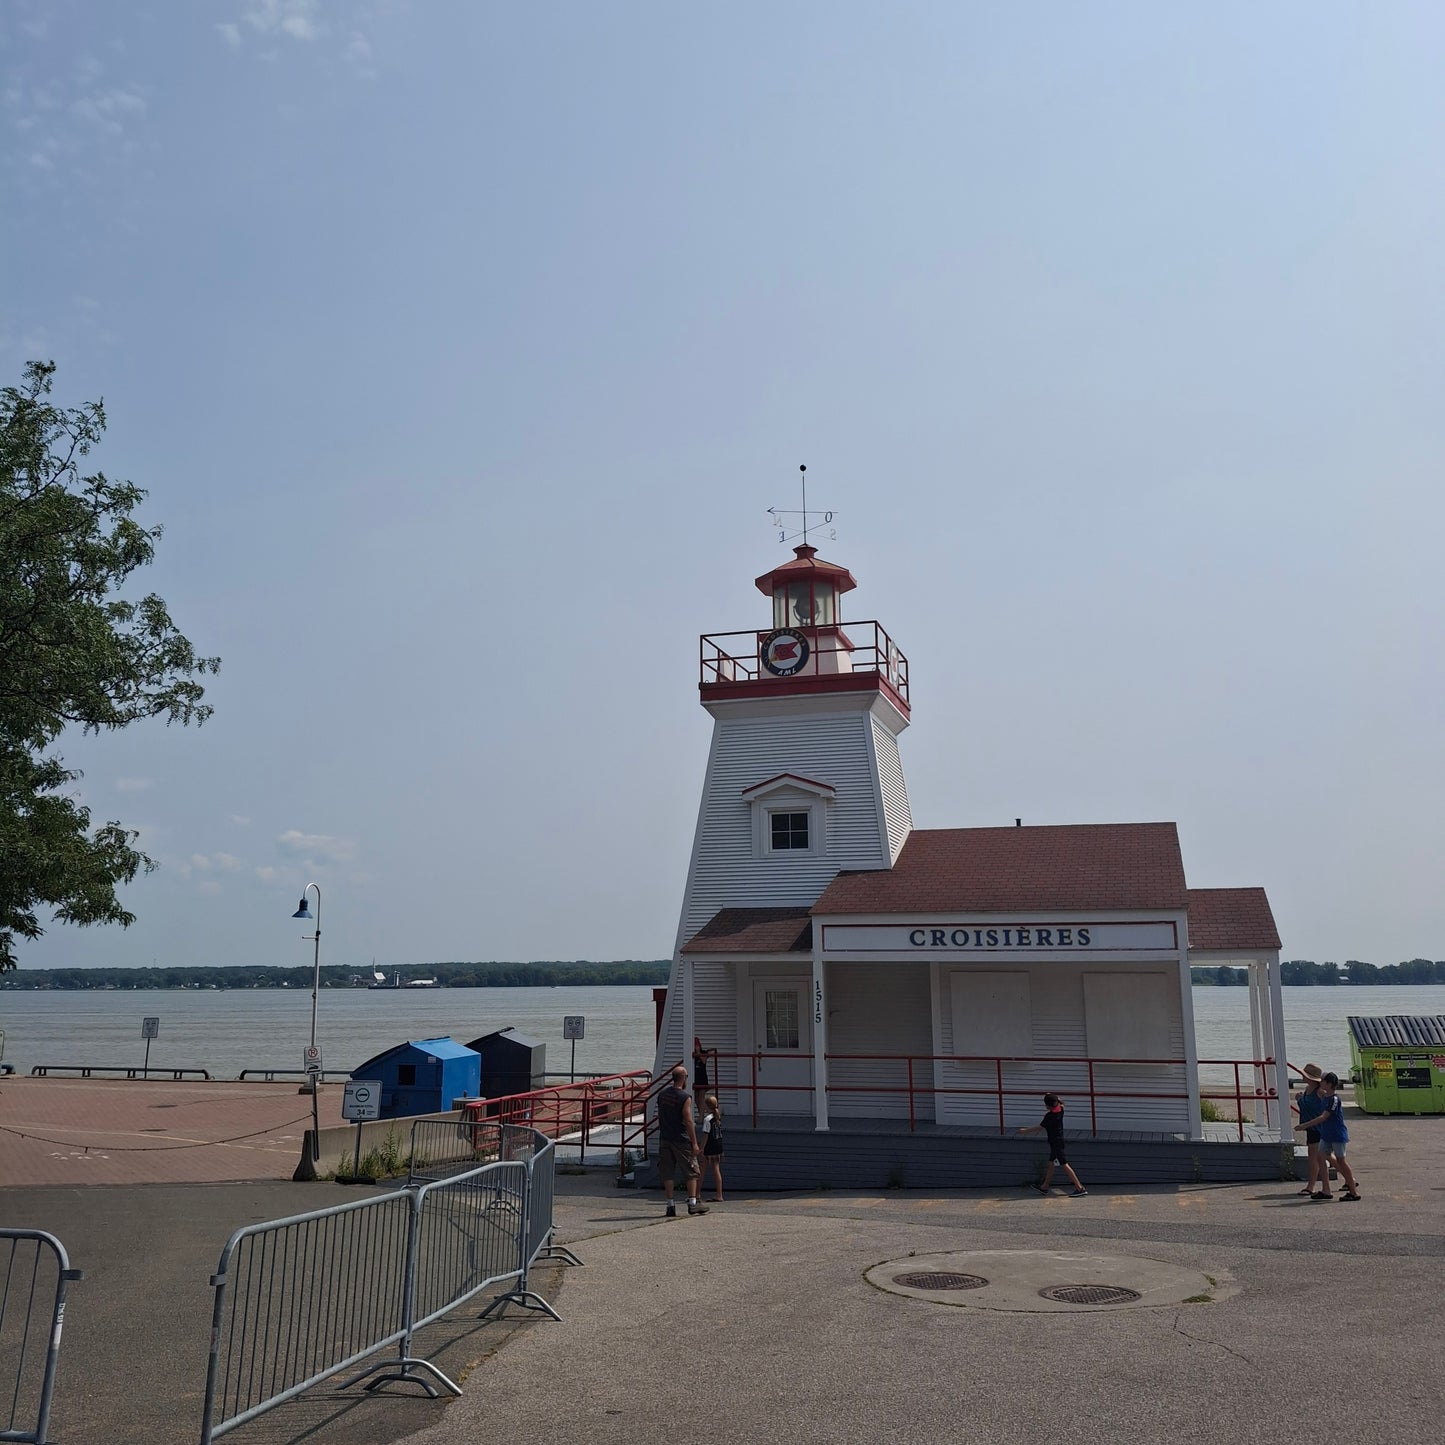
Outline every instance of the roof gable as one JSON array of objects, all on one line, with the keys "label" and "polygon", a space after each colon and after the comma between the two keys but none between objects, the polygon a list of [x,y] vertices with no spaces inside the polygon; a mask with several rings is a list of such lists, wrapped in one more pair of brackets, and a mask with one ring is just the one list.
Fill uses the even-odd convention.
[{"label": "roof gable", "polygon": [[808,908],[804,907],[748,908],[727,908],[719,911],[683,946],[681,952],[689,956],[701,954],[774,954],[797,952],[812,954],[812,926]]},{"label": "roof gable", "polygon": [[744,800],[751,802],[775,792],[785,790],[803,791],[825,798],[836,798],[836,787],[792,773],[785,772],[766,779],[743,790],[741,795]]},{"label": "roof gable", "polygon": [[1188,937],[1190,953],[1209,951],[1256,952],[1277,950],[1282,946],[1264,888],[1188,889]]},{"label": "roof gable", "polygon": [[1088,911],[1184,910],[1188,896],[1175,823],[1139,823],[966,829],[912,830],[892,869],[839,873],[812,908],[814,916],[835,914],[980,914],[1051,910]]}]

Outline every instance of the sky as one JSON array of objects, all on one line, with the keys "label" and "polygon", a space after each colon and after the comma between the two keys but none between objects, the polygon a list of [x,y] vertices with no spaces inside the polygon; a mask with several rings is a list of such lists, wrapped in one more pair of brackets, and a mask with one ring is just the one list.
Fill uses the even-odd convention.
[{"label": "sky", "polygon": [[752,578],[788,559],[766,509],[798,507],[798,466],[808,466],[809,505],[835,513],[819,550],[858,578],[845,615],[882,621],[911,661],[913,723],[900,742],[917,827],[1175,820],[1191,887],[1264,885],[1290,958],[1445,957],[1443,349],[1445,345],[1445,10],[1433,3],[1010,6],[976,3],[484,4],[270,0],[126,4],[11,0],[0,16],[0,381],[15,383],[27,358],[55,359],[59,404],[104,397],[111,423],[96,464],[148,490],[140,519],[166,532],[136,590],[156,590],[199,652],[222,657],[203,728],[150,725],[61,743],[95,819],[124,821],[162,866],[126,890],[131,929],[55,927],[21,950],[21,966],[310,964],[306,925],[289,918],[306,883],[323,891],[322,964],[667,957],[676,925],[712,723],[696,700],[698,634],[769,625]]}]

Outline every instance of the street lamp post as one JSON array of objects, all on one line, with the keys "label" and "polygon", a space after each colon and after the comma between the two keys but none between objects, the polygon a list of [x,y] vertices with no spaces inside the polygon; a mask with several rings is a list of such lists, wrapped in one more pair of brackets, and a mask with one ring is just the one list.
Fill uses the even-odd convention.
[{"label": "street lamp post", "polygon": [[[313,882],[306,885],[293,918],[309,919],[313,917],[308,907],[306,893],[314,888],[316,895],[315,932],[309,937],[314,944],[313,959],[313,986],[311,1000],[310,1045],[314,1049],[316,1041],[319,982],[319,959],[321,896],[319,885]],[[312,1075],[312,1088],[314,1092],[316,1076]]]}]

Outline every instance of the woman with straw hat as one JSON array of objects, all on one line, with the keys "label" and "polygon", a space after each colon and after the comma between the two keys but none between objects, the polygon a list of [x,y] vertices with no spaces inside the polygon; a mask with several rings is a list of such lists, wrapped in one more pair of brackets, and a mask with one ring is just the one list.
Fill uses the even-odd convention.
[{"label": "woman with straw hat", "polygon": [[[1321,1136],[1318,1128],[1309,1126],[1306,1130],[1307,1160],[1307,1186],[1299,1191],[1300,1196],[1314,1196],[1317,1186],[1328,1198],[1329,1184],[1328,1162],[1321,1149]],[[1302,1121],[1311,1119],[1324,1112],[1319,1094],[1323,1072],[1318,1064],[1308,1063],[1300,1071],[1306,1083],[1298,1102],[1298,1114]]]}]

